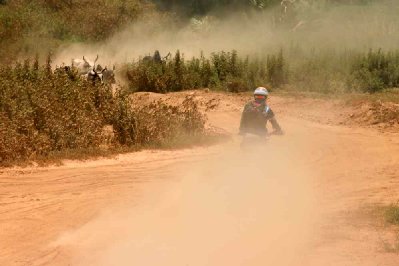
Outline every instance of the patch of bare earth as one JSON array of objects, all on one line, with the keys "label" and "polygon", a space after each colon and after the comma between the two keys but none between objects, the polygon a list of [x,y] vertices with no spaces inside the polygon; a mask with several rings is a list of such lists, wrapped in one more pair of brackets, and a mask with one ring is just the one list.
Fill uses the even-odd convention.
[{"label": "patch of bare earth", "polygon": [[354,103],[354,110],[350,117],[355,121],[362,125],[371,125],[376,126],[383,129],[399,129],[399,104],[395,103],[385,102],[360,102]]}]

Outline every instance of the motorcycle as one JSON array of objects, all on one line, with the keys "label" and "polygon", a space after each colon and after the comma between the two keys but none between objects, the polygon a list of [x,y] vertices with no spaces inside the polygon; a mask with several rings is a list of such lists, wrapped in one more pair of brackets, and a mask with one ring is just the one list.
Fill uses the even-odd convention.
[{"label": "motorcycle", "polygon": [[243,137],[240,145],[241,150],[245,151],[247,150],[251,150],[260,149],[264,148],[270,137],[278,135],[279,136],[284,135],[284,132],[280,131],[274,131],[270,133],[268,133],[265,135],[261,135],[250,133],[242,133],[238,134]]}]

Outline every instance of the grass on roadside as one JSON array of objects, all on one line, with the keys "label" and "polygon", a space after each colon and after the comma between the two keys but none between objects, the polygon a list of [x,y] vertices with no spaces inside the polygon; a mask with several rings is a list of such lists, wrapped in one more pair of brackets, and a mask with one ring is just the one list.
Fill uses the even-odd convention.
[{"label": "grass on roadside", "polygon": [[[399,205],[397,204],[392,204],[389,206],[387,206],[383,208],[384,221],[391,225],[398,226],[399,226]],[[399,253],[399,233],[397,236],[397,240],[392,244],[384,243],[384,247],[387,252]]]},{"label": "grass on roadside", "polygon": [[365,206],[361,209],[357,218],[365,223],[365,225],[374,227],[371,230],[378,234],[380,248],[385,252],[390,253],[399,254],[399,204],[383,205],[378,204],[370,206]]},{"label": "grass on roadside", "polygon": [[385,208],[384,215],[385,219],[389,224],[398,225],[399,225],[399,205],[397,204],[393,204]]}]

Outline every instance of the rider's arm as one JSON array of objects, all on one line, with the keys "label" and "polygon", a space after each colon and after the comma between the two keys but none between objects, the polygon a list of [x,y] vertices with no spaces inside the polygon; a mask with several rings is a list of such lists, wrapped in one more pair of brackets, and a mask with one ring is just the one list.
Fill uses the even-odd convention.
[{"label": "rider's arm", "polygon": [[240,125],[240,129],[239,127],[240,134],[243,133],[245,126],[246,121],[245,123],[245,121],[246,117],[245,119],[246,113],[247,113],[249,108],[248,105],[249,104],[245,105],[244,109],[241,116]]},{"label": "rider's arm", "polygon": [[264,114],[266,119],[271,123],[273,128],[275,132],[282,132],[282,130],[280,126],[275,117],[275,115],[271,108],[267,106]]},{"label": "rider's arm", "polygon": [[277,132],[282,132],[282,130],[280,126],[275,117],[273,117],[273,118],[269,120],[271,122],[273,129]]}]

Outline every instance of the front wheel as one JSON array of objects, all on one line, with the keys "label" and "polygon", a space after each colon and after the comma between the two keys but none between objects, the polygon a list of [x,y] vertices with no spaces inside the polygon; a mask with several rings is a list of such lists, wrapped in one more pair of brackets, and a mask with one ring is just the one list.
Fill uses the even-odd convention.
[{"label": "front wheel", "polygon": [[267,142],[267,137],[262,135],[258,135],[246,133],[246,134],[243,135],[243,138],[240,145],[241,150],[251,150],[264,147],[264,146]]}]

